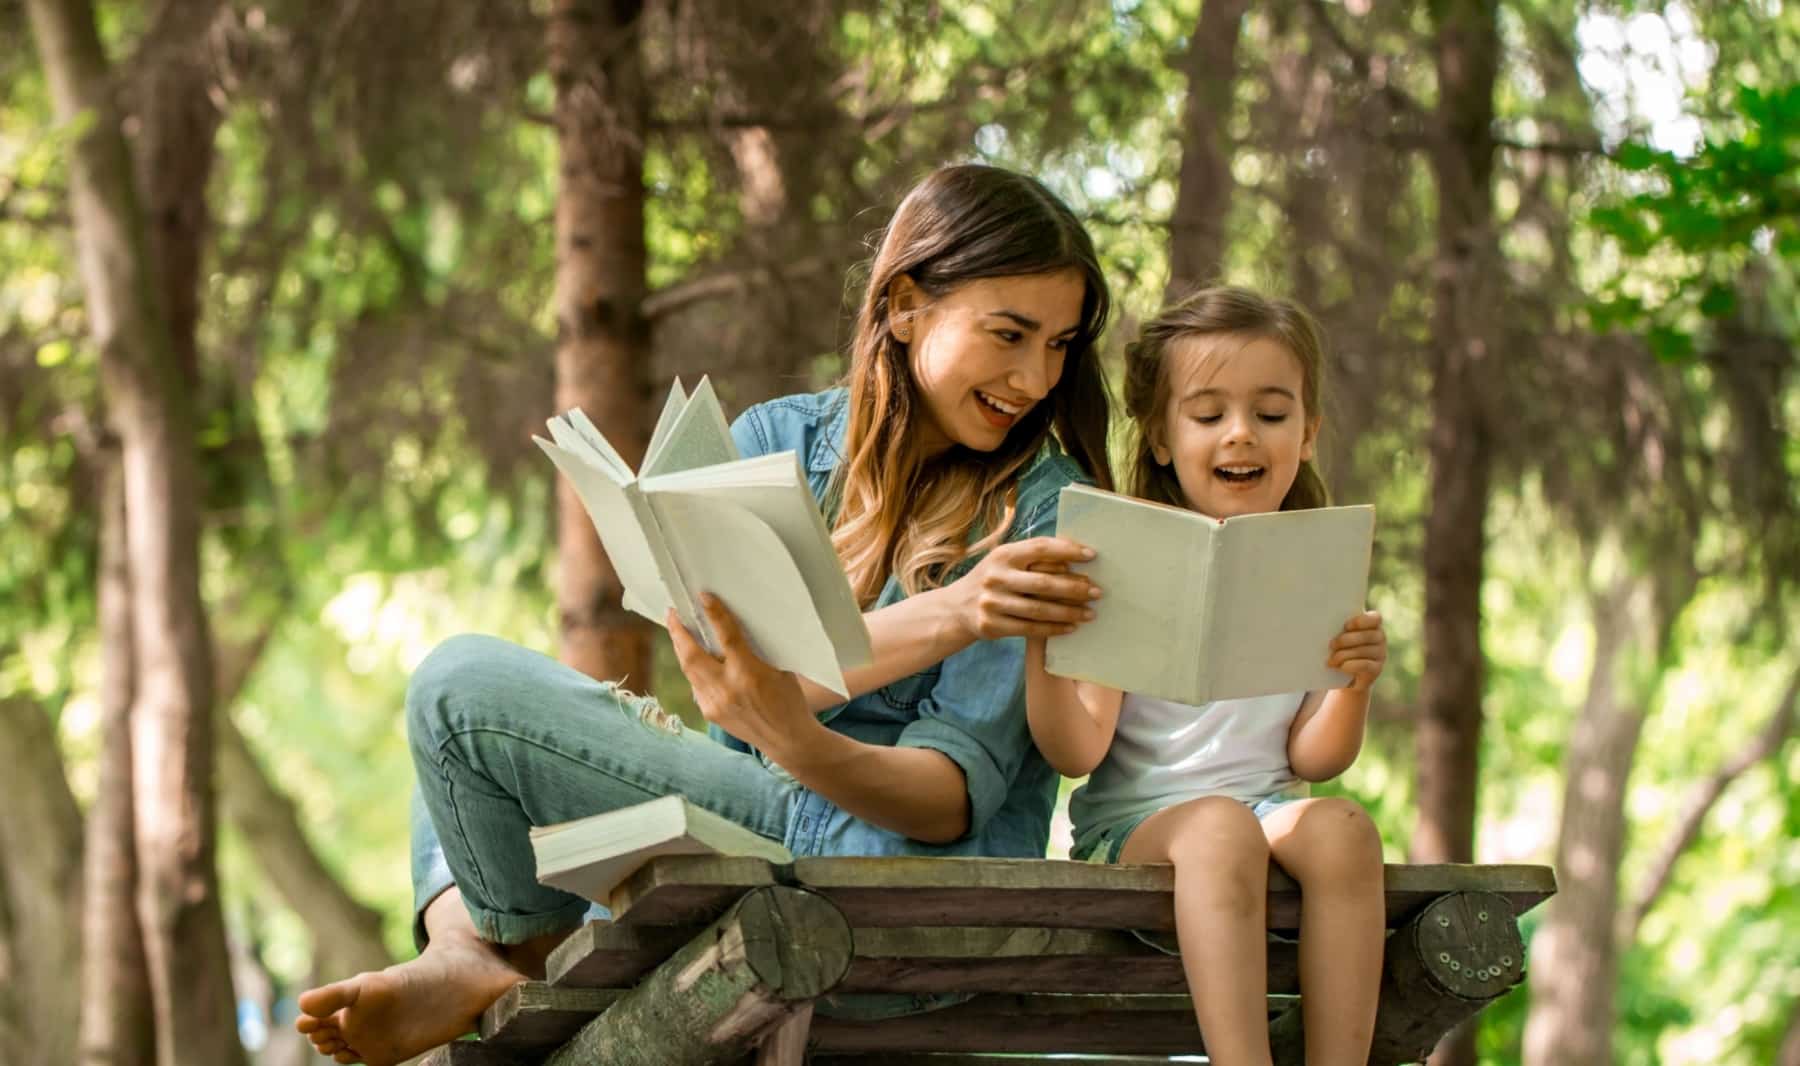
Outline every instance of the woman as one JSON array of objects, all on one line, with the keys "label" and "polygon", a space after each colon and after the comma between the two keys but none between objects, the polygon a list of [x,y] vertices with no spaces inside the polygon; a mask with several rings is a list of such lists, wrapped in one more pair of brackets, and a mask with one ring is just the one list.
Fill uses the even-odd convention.
[{"label": "woman", "polygon": [[1097,593],[1083,577],[1059,572],[1083,550],[1052,537],[1059,489],[1078,479],[1106,484],[1107,405],[1095,349],[1110,303],[1090,238],[1068,209],[1036,180],[988,166],[954,166],[932,173],[905,198],[880,241],[857,323],[848,388],[773,400],[745,411],[732,428],[743,455],[797,451],[870,627],[874,663],[848,676],[849,702],[761,663],[738,638],[726,604],[706,603],[711,623],[725,635],[721,658],[707,654],[671,617],[670,634],[713,736],[651,726],[655,707],[542,656],[488,637],[457,637],[435,650],[414,676],[408,695],[409,733],[427,819],[415,817],[414,878],[423,951],[416,960],[305,992],[298,1026],[324,1055],[385,1066],[471,1030],[481,1011],[515,983],[541,972],[546,954],[586,917],[587,901],[536,883],[527,829],[676,793],[805,854],[1043,856],[1058,779],[1029,741],[1023,702],[1025,638],[1067,632]]}]

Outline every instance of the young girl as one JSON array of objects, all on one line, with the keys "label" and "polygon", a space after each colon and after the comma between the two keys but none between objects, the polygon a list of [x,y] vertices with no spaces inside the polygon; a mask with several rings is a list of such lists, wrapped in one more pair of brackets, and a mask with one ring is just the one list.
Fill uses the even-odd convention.
[{"label": "young girl", "polygon": [[[1266,1008],[1266,889],[1270,859],[1300,882],[1303,902],[1299,948],[1307,1063],[1366,1063],[1372,1037],[1384,936],[1382,849],[1377,832],[1366,812],[1348,799],[1306,799],[1306,782],[1332,778],[1350,765],[1361,747],[1370,688],[1384,666],[1387,643],[1377,613],[1354,616],[1320,655],[1352,680],[1333,691],[1217,701],[1197,708],[1047,675],[1042,638],[1028,641],[1028,711],[1032,736],[1049,762],[1066,776],[1092,775],[1072,799],[1076,857],[1105,862],[1174,864],[1177,937],[1207,1054],[1217,1066],[1270,1063]],[[1314,323],[1299,307],[1235,287],[1205,289],[1162,311],[1127,350],[1126,402],[1139,439],[1129,485],[1132,494],[1220,519],[1239,514],[1323,506],[1326,492],[1311,462],[1320,423],[1321,345]]]},{"label": "young girl", "polygon": [[414,817],[413,872],[420,957],[388,969],[356,975],[302,994],[297,1027],[337,1062],[394,1063],[467,1032],[485,1007],[542,966],[546,953],[586,918],[589,902],[536,882],[528,829],[677,793],[803,854],[1042,856],[1059,780],[1030,742],[1023,706],[1025,649],[1016,638],[1064,632],[1087,615],[1091,584],[1077,575],[1034,572],[1080,558],[1052,533],[1059,489],[1075,479],[1105,482],[1107,403],[1092,349],[1108,314],[1108,295],[1090,238],[1074,215],[1036,180],[996,168],[958,165],[929,175],[901,203],[878,248],[854,336],[848,387],[772,400],[743,412],[732,431],[743,456],[795,451],[831,523],[836,548],[866,613],[875,662],[848,675],[849,702],[766,666],[739,637],[726,603],[704,602],[724,649],[716,658],[670,621],[682,669],[714,734],[653,728],[639,720],[643,701],[533,652],[490,637],[457,636],[432,652],[411,679],[406,714],[425,818]]}]

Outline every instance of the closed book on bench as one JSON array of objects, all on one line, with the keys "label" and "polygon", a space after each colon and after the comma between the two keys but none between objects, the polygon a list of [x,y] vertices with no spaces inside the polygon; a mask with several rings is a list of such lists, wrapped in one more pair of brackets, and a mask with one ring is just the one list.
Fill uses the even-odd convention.
[{"label": "closed book on bench", "polygon": [[758,655],[776,668],[795,672],[848,699],[843,673],[871,662],[871,646],[862,614],[796,454],[792,450],[741,460],[710,382],[703,378],[691,397],[675,382],[636,474],[578,407],[548,422],[552,440],[533,438],[574,486],[624,587],[623,605],[662,626],[671,607],[685,627],[717,655],[720,643],[698,606],[703,592],[715,595],[733,612]]},{"label": "closed book on bench", "polygon": [[717,854],[754,857],[782,863],[794,861],[791,852],[784,845],[694,804],[677,794],[640,804],[553,825],[530,829],[539,882],[606,904],[614,887],[655,856],[675,854]]},{"label": "closed book on bench", "polygon": [[1249,514],[1219,520],[1191,511],[1081,486],[1067,486],[1060,493],[1057,534],[1095,550],[1095,560],[1075,566],[1104,591],[1093,605],[1096,617],[1046,644],[1046,668],[1050,673],[1192,705],[1218,700],[1343,687],[1350,676],[1326,666],[1330,643],[1350,618],[1364,610],[1374,526],[1374,508],[1363,505]]}]

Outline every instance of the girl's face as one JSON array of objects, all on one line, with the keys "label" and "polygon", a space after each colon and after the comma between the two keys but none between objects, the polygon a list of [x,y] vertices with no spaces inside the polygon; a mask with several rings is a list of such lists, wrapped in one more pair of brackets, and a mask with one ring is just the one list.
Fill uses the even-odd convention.
[{"label": "girl's face", "polygon": [[1078,272],[1070,270],[1049,274],[979,279],[962,284],[943,296],[932,300],[907,277],[896,278],[890,302],[894,335],[908,345],[909,370],[926,411],[913,435],[924,456],[936,455],[956,443],[983,453],[999,447],[1014,424],[1046,397],[1061,377],[1065,354],[1080,325],[1086,283]]},{"label": "girl's face", "polygon": [[1298,358],[1280,343],[1264,338],[1226,335],[1182,338],[1172,342],[1166,355],[1169,395],[1152,443],[1157,462],[1172,465],[1189,508],[1214,518],[1278,510],[1298,473],[1301,462],[1312,459],[1320,418],[1303,408],[1303,368]]}]

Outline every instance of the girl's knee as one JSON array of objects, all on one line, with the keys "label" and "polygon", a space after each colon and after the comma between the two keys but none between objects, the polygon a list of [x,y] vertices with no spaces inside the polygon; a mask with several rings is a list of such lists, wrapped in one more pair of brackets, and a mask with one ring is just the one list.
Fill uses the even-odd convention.
[{"label": "girl's knee", "polygon": [[1171,859],[1176,862],[1219,863],[1266,863],[1270,855],[1267,840],[1256,817],[1243,803],[1228,797],[1205,797],[1183,804],[1178,810],[1179,823],[1175,827],[1170,840]]},{"label": "girl's knee", "polygon": [[1306,866],[1313,872],[1336,879],[1380,876],[1383,863],[1383,850],[1379,831],[1365,810],[1353,801],[1338,796],[1312,801],[1295,828],[1306,857]]}]

